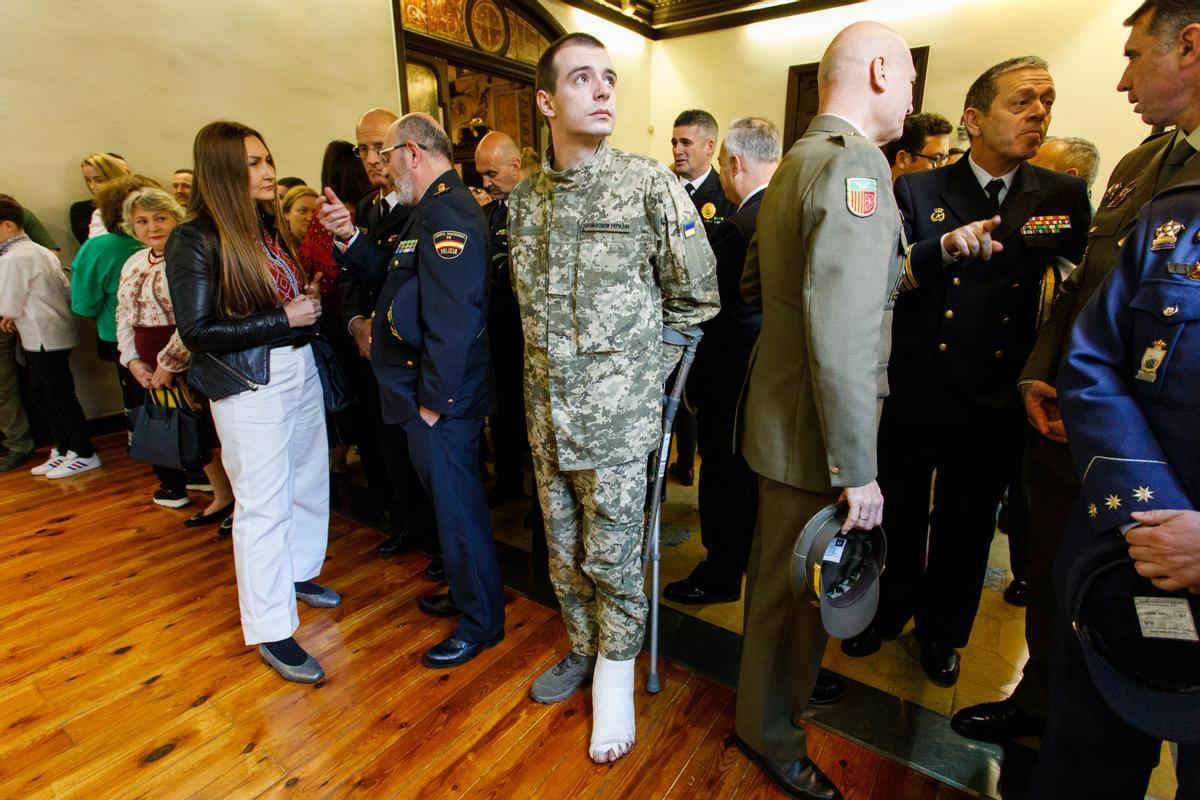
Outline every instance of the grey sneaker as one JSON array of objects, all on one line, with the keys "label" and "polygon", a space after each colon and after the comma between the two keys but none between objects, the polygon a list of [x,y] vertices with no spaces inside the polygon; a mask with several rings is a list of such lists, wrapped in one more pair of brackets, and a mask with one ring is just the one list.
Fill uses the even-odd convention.
[{"label": "grey sneaker", "polygon": [[567,698],[577,690],[591,683],[596,657],[580,655],[572,651],[565,656],[560,661],[537,678],[531,686],[530,695],[534,701],[545,704],[557,703]]}]

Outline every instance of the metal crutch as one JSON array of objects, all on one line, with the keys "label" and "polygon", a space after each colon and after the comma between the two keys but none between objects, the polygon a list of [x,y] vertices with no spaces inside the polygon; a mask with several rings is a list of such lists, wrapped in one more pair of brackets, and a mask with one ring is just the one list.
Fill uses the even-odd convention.
[{"label": "metal crutch", "polygon": [[698,327],[681,331],[665,326],[662,330],[663,343],[685,347],[670,393],[664,399],[663,431],[660,445],[655,455],[654,476],[651,506],[648,519],[649,532],[643,558],[644,567],[648,560],[651,566],[650,631],[650,668],[646,683],[646,692],[657,693],[661,687],[657,669],[658,655],[661,507],[661,498],[666,468],[669,458],[673,424],[683,393],[689,371],[694,360],[697,347],[703,333]]}]

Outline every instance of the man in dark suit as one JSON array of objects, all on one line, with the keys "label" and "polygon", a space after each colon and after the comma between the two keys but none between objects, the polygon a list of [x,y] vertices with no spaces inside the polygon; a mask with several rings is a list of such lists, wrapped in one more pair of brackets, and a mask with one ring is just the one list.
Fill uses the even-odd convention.
[{"label": "man in dark suit", "polygon": [[[952,686],[960,674],[957,648],[966,646],[980,598],[1000,499],[1020,459],[1025,428],[1015,381],[1036,336],[1037,311],[1046,267],[1058,257],[1079,261],[1091,215],[1084,181],[1028,165],[1048,129],[1055,90],[1045,62],[1033,56],[1008,60],[987,70],[968,90],[963,118],[973,145],[967,156],[951,167],[901,176],[895,193],[911,245],[895,311],[889,378],[891,393],[884,405],[879,439],[880,485],[889,502],[883,518],[889,546],[876,621],[862,634],[842,644],[847,655],[864,655],[879,649],[880,639],[899,635],[910,617],[915,617],[922,666],[935,684]],[[988,238],[984,246],[965,240],[953,230],[974,220]],[[929,504],[931,481],[936,470],[932,513]]]},{"label": "man in dark suit", "polygon": [[371,361],[379,380],[385,422],[404,426],[411,457],[423,487],[433,501],[450,593],[423,598],[421,610],[435,616],[461,615],[453,635],[424,653],[423,663],[430,668],[451,667],[468,661],[503,638],[503,585],[497,560],[478,455],[483,417],[495,410],[486,324],[490,245],[487,219],[452,167],[453,151],[450,140],[429,114],[412,113],[390,125],[381,155],[386,156],[399,200],[414,209],[392,252],[377,248],[356,230],[347,212],[328,189],[320,220],[340,242],[349,267],[373,286],[383,280],[371,325]]},{"label": "man in dark suit", "polygon": [[[712,160],[716,152],[718,126],[714,117],[708,112],[696,109],[682,111],[675,120],[672,133],[672,167],[691,199],[702,221],[705,233],[710,239],[716,229],[734,213],[736,206],[726,197],[718,171],[712,167]],[[685,407],[681,407],[676,415],[675,430],[676,461],[670,466],[670,473],[683,485],[689,486],[694,483],[694,461],[698,436],[696,417]]]},{"label": "man in dark suit", "polygon": [[687,578],[667,585],[663,592],[665,599],[690,605],[739,600],[757,511],[757,478],[733,445],[737,405],[752,350],[762,323],[761,299],[749,302],[742,299],[740,286],[747,250],[754,235],[762,196],[781,158],[781,138],[777,127],[767,119],[745,118],[732,122],[720,150],[720,181],[736,211],[713,229],[708,238],[717,260],[717,276],[722,308],[716,317],[701,324],[704,333],[686,387],[688,403],[697,408],[698,442],[702,459],[698,494],[702,541],[708,555]]},{"label": "man in dark suit", "polygon": [[[370,321],[382,282],[372,283],[352,270],[346,270],[340,279],[339,288],[347,330],[360,359],[346,359],[345,367],[359,404],[353,417],[357,424],[356,441],[369,486],[378,493],[380,486],[387,486],[391,497],[393,533],[377,550],[384,557],[395,556],[411,547],[416,539],[437,552],[432,509],[422,489],[408,454],[407,441],[401,426],[384,424],[379,401],[379,386],[370,363]],[[401,231],[408,221],[412,209],[397,199],[384,157],[380,155],[387,129],[398,117],[387,109],[375,108],[363,113],[356,126],[356,150],[374,190],[357,202],[355,217],[358,230],[382,252],[394,252]],[[442,578],[441,567],[435,558],[429,577]],[[346,267],[345,256],[335,247],[335,259]]]},{"label": "man in dark suit", "polygon": [[954,128],[947,119],[939,114],[927,112],[910,115],[905,121],[903,134],[900,139],[885,146],[883,151],[890,164],[893,183],[903,174],[930,170],[943,166],[949,157],[949,137]]},{"label": "man in dark suit", "polygon": [[1057,402],[1057,374],[1075,318],[1112,268],[1141,208],[1159,191],[1200,178],[1200,69],[1196,58],[1184,59],[1180,53],[1195,53],[1200,45],[1200,8],[1152,1],[1143,4],[1125,23],[1132,28],[1125,49],[1129,62],[1117,90],[1127,93],[1146,123],[1158,127],[1176,126],[1177,131],[1153,137],[1124,156],[1113,171],[1090,228],[1084,259],[1062,286],[1062,290],[1020,374],[1020,390],[1028,419],[1035,430],[1028,443],[1025,480],[1030,489],[1030,594],[1025,627],[1029,656],[1020,682],[1009,699],[963,708],[952,719],[952,727],[963,736],[1000,743],[1041,732],[1047,717],[1050,656],[1056,605],[1052,566],[1058,552],[1067,516],[1081,485],[1071,459]]}]

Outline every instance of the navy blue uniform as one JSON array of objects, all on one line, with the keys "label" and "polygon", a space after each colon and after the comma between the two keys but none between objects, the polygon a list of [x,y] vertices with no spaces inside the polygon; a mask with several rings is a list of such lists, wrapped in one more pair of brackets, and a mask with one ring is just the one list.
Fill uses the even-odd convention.
[{"label": "navy blue uniform", "polygon": [[[1200,248],[1200,182],[1191,182],[1163,191],[1142,210],[1113,270],[1078,315],[1058,378],[1058,394],[1071,452],[1082,481],[1055,566],[1055,584],[1059,591],[1050,688],[1050,715],[1029,797],[1066,797],[1143,798],[1162,745],[1159,741],[1134,729],[1106,705],[1091,679],[1069,620],[1083,569],[1091,555],[1118,535],[1116,528],[1131,523],[1130,512],[1157,509],[1195,510],[1200,499],[1200,432]],[[1194,720],[1197,739],[1179,749],[1179,798],[1200,796],[1200,720]]]},{"label": "navy blue uniform", "polygon": [[[359,236],[344,254],[365,283],[382,282],[372,321],[372,364],[379,382],[384,420],[404,425],[413,462],[422,483],[433,502],[450,592],[462,615],[454,636],[469,643],[493,639],[503,628],[503,586],[496,555],[478,455],[483,418],[495,409],[486,321],[489,274],[490,234],[482,211],[455,171],[449,169],[433,182],[398,235],[395,250],[389,255]],[[421,406],[443,415],[434,426],[427,425],[418,413]]]},{"label": "navy blue uniform", "polygon": [[[1076,264],[1082,255],[1091,213],[1084,180],[1022,164],[996,213],[968,161],[969,155],[945,168],[901,176],[894,189],[911,248],[894,310],[892,346],[888,372],[890,393],[883,406],[879,438],[879,484],[886,500],[883,525],[889,536],[887,568],[883,576],[876,624],[883,636],[897,634],[913,616],[920,640],[951,647],[966,646],[978,606],[1000,498],[1019,464],[1026,423],[1016,387],[1017,376],[1034,342],[1046,268],[1060,255]],[[1004,247],[989,260],[959,259],[943,267],[940,240],[945,233],[997,213],[1003,220],[991,235]],[[929,506],[931,478],[937,472],[932,515]]]}]

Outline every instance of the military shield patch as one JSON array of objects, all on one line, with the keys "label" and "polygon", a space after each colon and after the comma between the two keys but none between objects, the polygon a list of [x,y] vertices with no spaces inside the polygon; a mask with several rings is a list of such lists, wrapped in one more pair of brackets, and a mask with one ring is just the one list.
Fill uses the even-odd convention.
[{"label": "military shield patch", "polygon": [[434,234],[433,244],[436,252],[443,259],[453,259],[458,257],[464,249],[468,238],[467,234],[453,230],[443,230]]},{"label": "military shield patch", "polygon": [[849,211],[857,217],[867,217],[873,214],[876,209],[877,201],[877,180],[872,178],[846,178],[847,190],[847,206]]}]

